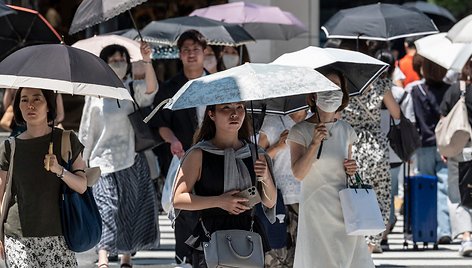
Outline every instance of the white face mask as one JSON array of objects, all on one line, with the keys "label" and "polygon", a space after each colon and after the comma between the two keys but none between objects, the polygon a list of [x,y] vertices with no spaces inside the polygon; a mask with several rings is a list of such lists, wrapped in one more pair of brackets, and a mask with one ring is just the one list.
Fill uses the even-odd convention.
[{"label": "white face mask", "polygon": [[339,90],[335,90],[337,91],[317,92],[316,104],[318,108],[325,112],[331,113],[334,112],[341,106],[342,102],[343,92]]},{"label": "white face mask", "polygon": [[237,66],[238,66],[239,62],[239,56],[230,54],[224,54],[222,58],[224,64],[227,69]]},{"label": "white face mask", "polygon": [[128,65],[126,62],[112,62],[114,63],[109,63],[110,68],[111,68],[120,79],[123,79],[127,73]]},{"label": "white face mask", "polygon": [[215,56],[211,55],[212,56],[205,56],[204,58],[203,65],[205,69],[209,71],[216,70],[217,61],[216,60]]}]

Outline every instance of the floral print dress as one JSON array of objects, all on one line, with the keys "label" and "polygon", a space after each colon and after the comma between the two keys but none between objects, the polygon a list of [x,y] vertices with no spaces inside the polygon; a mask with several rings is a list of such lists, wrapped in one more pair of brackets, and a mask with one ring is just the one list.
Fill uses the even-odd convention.
[{"label": "floral print dress", "polygon": [[[384,93],[392,88],[392,82],[389,78],[384,79],[380,78],[373,82],[372,87],[368,92],[351,98],[349,104],[343,112],[343,119],[351,124],[358,136],[358,140],[353,145],[353,156],[357,163],[359,172],[365,183],[373,186],[375,190],[385,224],[388,223],[390,212],[391,179],[390,174],[388,140],[385,134],[382,133],[380,127],[380,111]],[[381,234],[369,238],[370,242],[379,243],[381,239]]]}]

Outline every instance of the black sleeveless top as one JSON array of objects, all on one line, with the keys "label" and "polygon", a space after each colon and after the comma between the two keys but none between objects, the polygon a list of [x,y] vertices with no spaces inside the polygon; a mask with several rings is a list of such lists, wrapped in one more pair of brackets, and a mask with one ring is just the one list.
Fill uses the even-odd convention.
[{"label": "black sleeveless top", "polygon": [[[224,155],[218,155],[207,152],[202,150],[202,167],[201,171],[200,180],[195,183],[194,189],[196,195],[203,196],[216,196],[220,195],[224,193]],[[222,215],[226,216],[229,215],[228,212],[220,208],[212,208],[201,211],[202,217],[209,216],[218,216]],[[242,160],[247,167],[251,177],[252,184],[255,185],[255,181],[256,175],[255,175],[252,157],[249,157]],[[244,190],[243,188],[238,190]]]},{"label": "black sleeveless top", "polygon": [[[200,180],[195,183],[194,188],[195,194],[201,196],[217,196],[224,193],[224,156],[210,153],[202,150],[202,166]],[[250,230],[252,221],[251,210],[246,211],[238,215],[232,215],[220,208],[213,208],[200,211],[200,217],[207,230],[210,234],[218,230],[227,230],[231,229]],[[197,224],[191,235],[197,238],[191,246],[197,249],[202,241],[209,241],[204,232],[201,224]],[[262,227],[258,219],[254,215],[254,222],[253,231],[259,233],[262,238],[265,252],[269,249],[266,241],[266,237]],[[253,185],[255,185],[256,176],[254,171],[253,160],[251,156],[242,160],[244,162],[249,171]]]}]

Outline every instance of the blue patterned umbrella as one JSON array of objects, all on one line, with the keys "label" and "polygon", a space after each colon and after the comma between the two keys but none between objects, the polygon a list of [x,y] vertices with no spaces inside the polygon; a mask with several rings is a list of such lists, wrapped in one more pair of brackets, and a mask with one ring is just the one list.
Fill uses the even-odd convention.
[{"label": "blue patterned umbrella", "polygon": [[176,110],[194,107],[226,103],[257,100],[325,91],[336,90],[340,88],[312,68],[287,66],[271,64],[246,63],[246,64],[210,75],[188,81],[173,97],[165,107],[169,109]]}]

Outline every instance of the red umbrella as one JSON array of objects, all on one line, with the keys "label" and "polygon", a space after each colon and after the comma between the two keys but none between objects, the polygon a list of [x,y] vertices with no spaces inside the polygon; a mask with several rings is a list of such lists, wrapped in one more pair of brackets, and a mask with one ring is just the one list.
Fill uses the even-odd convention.
[{"label": "red umbrella", "polygon": [[12,9],[17,12],[15,13],[0,17],[0,43],[0,60],[2,60],[11,53],[21,48],[32,45],[41,44],[61,43],[61,37],[39,12],[22,7],[7,5]]}]

